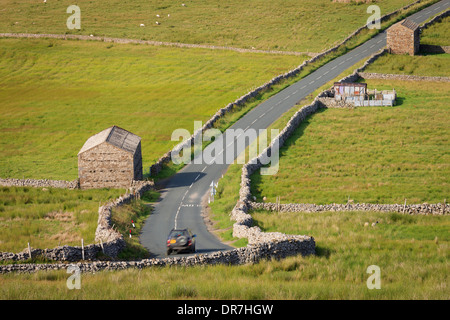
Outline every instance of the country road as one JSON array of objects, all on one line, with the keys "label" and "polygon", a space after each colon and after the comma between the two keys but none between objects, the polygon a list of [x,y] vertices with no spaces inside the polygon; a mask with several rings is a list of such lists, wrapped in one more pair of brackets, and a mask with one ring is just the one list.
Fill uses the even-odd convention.
[{"label": "country road", "polygon": [[[180,171],[169,179],[161,191],[161,197],[155,206],[153,214],[145,221],[140,237],[141,244],[150,251],[153,257],[165,257],[166,251],[165,241],[170,230],[175,227],[180,228],[190,228],[197,236],[197,253],[206,253],[214,251],[232,249],[208,231],[201,214],[201,201],[203,196],[209,192],[212,180],[216,183],[228,168],[228,164],[205,163],[199,164],[192,163],[187,165]],[[326,64],[309,75],[278,93],[256,107],[235,123],[230,129],[242,129],[246,132],[251,129],[266,129],[284,113],[294,107],[300,101],[320,87],[335,78],[344,71],[383,48],[386,44],[386,33],[382,32],[362,45]],[[443,0],[410,16],[409,19],[419,24],[442,11],[450,7],[450,0]],[[234,150],[234,145],[224,143],[216,157],[222,157],[233,153],[237,156],[245,146],[238,150]],[[216,146],[213,142],[203,151],[207,153]],[[184,128],[192,133],[194,128]]]}]

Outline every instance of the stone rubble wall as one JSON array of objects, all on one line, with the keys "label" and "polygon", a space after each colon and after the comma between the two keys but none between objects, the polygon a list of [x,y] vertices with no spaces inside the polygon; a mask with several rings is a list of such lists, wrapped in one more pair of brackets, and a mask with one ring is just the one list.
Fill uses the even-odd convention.
[{"label": "stone rubble wall", "polygon": [[[108,261],[80,262],[72,265],[78,266],[81,272],[88,273],[97,272],[103,270],[122,270],[131,268],[140,269],[158,266],[162,267],[167,266],[184,266],[207,265],[223,264],[228,265],[238,265],[252,263],[256,263],[263,259],[280,259],[300,253],[307,254],[314,254],[314,242],[305,241],[281,240],[277,241],[260,243],[256,245],[239,248],[227,251],[219,251],[208,254],[200,254],[192,256],[182,257],[173,257],[161,259],[145,259],[137,261]],[[12,272],[27,273],[40,271],[61,270],[67,269],[70,265],[66,263],[55,263],[53,264],[20,264],[0,265],[0,274]]]},{"label": "stone rubble wall", "polygon": [[405,75],[401,74],[392,74],[372,73],[368,73],[362,72],[358,74],[360,75],[360,77],[364,79],[374,79],[391,80],[414,81],[427,81],[446,82],[450,82],[450,77],[428,76]]},{"label": "stone rubble wall", "polygon": [[270,203],[248,202],[249,209],[254,210],[262,210],[286,212],[305,212],[309,213],[322,212],[360,211],[394,212],[415,215],[444,215],[450,213],[450,204],[441,203],[435,204],[426,204],[428,203],[420,204],[381,204],[359,203],[335,204],[318,205],[314,204],[295,203],[285,204]]},{"label": "stone rubble wall", "polygon": [[6,179],[0,178],[0,186],[9,187],[24,187],[47,188],[51,188],[74,189],[79,189],[79,183],[78,179],[71,181],[58,180],[36,179],[20,179],[8,178]]}]

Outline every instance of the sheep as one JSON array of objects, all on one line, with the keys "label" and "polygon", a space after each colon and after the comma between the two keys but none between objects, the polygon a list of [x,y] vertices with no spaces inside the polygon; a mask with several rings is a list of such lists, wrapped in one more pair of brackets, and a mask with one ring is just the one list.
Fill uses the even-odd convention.
[{"label": "sheep", "polygon": [[160,25],[160,23],[158,21],[154,22],[158,25]]},{"label": "sheep", "polygon": [[170,14],[166,15],[169,17],[170,17]]},{"label": "sheep", "polygon": [[159,18],[161,16],[159,14],[155,14],[157,15],[155,16]]},{"label": "sheep", "polygon": [[369,226],[369,222],[365,222],[364,225],[364,227],[368,227]]},{"label": "sheep", "polygon": [[145,27],[145,24],[142,23],[141,22],[140,27]]},{"label": "sheep", "polygon": [[373,223],[372,222],[372,227],[375,227],[377,223],[378,224],[380,222],[377,221]]}]

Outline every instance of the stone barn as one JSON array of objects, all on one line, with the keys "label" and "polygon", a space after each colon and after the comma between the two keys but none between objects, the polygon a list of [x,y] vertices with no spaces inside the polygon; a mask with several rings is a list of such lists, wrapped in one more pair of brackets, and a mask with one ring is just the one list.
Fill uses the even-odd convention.
[{"label": "stone barn", "polygon": [[141,145],[141,138],[133,133],[116,126],[113,126],[90,137],[85,143],[78,154],[78,174],[81,189],[100,188],[129,188],[134,180],[143,180]]},{"label": "stone barn", "polygon": [[412,21],[407,19],[405,19],[395,24],[387,30],[387,47],[390,53],[395,54],[408,54],[412,56],[419,52],[420,42],[420,30],[419,25]]}]

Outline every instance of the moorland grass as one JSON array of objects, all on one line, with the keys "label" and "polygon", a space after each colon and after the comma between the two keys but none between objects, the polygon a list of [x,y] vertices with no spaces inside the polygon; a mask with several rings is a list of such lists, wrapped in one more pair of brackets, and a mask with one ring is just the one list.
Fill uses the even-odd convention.
[{"label": "moorland grass", "polygon": [[126,191],[114,189],[72,190],[49,188],[15,187],[0,187],[0,252],[18,252],[26,248],[28,241],[33,248],[53,248],[59,245],[71,245],[80,246],[82,238],[85,244],[94,243],[95,232],[97,225],[99,204],[104,204],[110,199],[116,198]]},{"label": "moorland grass", "polygon": [[[65,24],[70,15],[66,13],[67,7],[75,3],[67,0],[30,3],[25,0],[10,1],[0,0],[0,32],[56,33],[61,35],[66,33],[140,39],[186,43],[205,44],[272,50],[320,52],[340,42],[355,30],[365,24],[369,16],[366,5],[354,2],[345,4],[326,0],[260,0],[246,1],[232,0],[222,3],[212,0],[190,1],[183,7],[180,3],[167,0],[112,0],[105,2],[82,0],[76,1],[81,11],[81,30],[69,30]],[[382,16],[412,2],[411,0],[380,0],[375,4],[380,7]],[[161,25],[156,25],[157,20]]]},{"label": "moorland grass", "polygon": [[307,57],[283,56],[198,49],[182,49],[136,45],[114,45],[98,42],[2,39],[0,43],[0,103],[1,107],[0,128],[2,135],[0,142],[0,177],[64,179],[69,180],[77,178],[77,154],[84,142],[92,135],[112,125],[118,125],[142,137],[142,148],[144,173],[163,154],[180,141],[171,141],[171,134],[175,129],[184,128],[192,132],[194,120],[206,121],[218,110],[248,91],[252,87],[258,86],[275,76],[295,67]]}]

